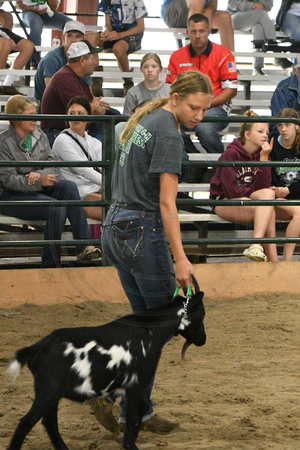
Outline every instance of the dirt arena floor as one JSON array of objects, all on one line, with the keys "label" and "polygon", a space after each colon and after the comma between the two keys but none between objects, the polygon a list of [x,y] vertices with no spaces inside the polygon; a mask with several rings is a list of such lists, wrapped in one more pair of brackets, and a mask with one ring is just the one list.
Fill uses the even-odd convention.
[{"label": "dirt arena floor", "polygon": [[[140,449],[263,449],[300,449],[300,403],[299,382],[300,354],[299,263],[288,263],[280,265],[247,263],[233,266],[219,264],[210,268],[206,266],[197,267],[197,277],[205,294],[207,344],[201,348],[189,347],[185,361],[181,360],[182,337],[176,337],[164,347],[157,374],[153,397],[157,414],[180,423],[180,429],[164,436],[141,431],[137,443]],[[33,378],[26,366],[14,386],[9,386],[5,370],[15,351],[19,348],[33,343],[53,329],[68,326],[83,326],[103,324],[131,311],[111,268],[104,273],[87,269],[74,273],[44,271],[0,272],[1,283],[0,304],[0,450],[5,449],[20,418],[28,411],[33,399]],[[70,450],[90,449],[116,450],[121,448],[120,443],[108,432],[98,425],[87,404],[78,404],[62,399],[59,411],[60,431]],[[38,424],[27,437],[23,449],[47,450],[52,448],[42,425]],[[97,287],[92,290],[90,277]],[[119,407],[116,403],[115,412],[117,418]]]}]

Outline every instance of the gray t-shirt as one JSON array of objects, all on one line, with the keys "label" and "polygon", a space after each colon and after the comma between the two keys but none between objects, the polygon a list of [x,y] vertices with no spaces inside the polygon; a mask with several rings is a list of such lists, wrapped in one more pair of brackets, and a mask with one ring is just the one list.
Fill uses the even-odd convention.
[{"label": "gray t-shirt", "polygon": [[163,109],[159,108],[144,116],[137,125],[131,137],[125,144],[120,146],[117,154],[112,183],[113,185],[113,199],[119,202],[125,203],[136,206],[147,211],[159,211],[160,173],[172,173],[181,174],[182,156],[184,146],[181,136],[177,127],[174,115],[170,112]]},{"label": "gray t-shirt", "polygon": [[143,101],[166,96],[169,94],[170,86],[169,84],[164,83],[157,89],[151,90],[146,88],[143,81],[137,85],[129,89],[126,95],[123,113],[125,115],[130,115],[135,107]]}]

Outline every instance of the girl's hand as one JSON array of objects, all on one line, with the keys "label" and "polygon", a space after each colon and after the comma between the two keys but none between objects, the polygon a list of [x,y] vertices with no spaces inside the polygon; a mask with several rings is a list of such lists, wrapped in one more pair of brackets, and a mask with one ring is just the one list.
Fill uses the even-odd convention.
[{"label": "girl's hand", "polygon": [[184,288],[188,286],[188,284],[193,284],[192,281],[192,276],[190,275],[195,275],[195,273],[194,269],[192,265],[187,258],[184,259],[180,261],[176,262],[175,263],[175,276],[177,284],[179,287]]},{"label": "girl's hand", "polygon": [[276,198],[283,198],[287,197],[288,194],[289,196],[290,191],[288,187],[275,187],[275,192]]},{"label": "girl's hand", "polygon": [[271,151],[272,151],[273,145],[273,138],[272,138],[270,143],[269,144],[266,140],[262,145],[260,155],[260,161],[268,161],[268,157]]},{"label": "girl's hand", "polygon": [[41,176],[42,175],[36,172],[30,172],[30,173],[25,175],[25,176],[28,180],[28,185],[31,186],[35,184],[37,180],[39,180]]}]

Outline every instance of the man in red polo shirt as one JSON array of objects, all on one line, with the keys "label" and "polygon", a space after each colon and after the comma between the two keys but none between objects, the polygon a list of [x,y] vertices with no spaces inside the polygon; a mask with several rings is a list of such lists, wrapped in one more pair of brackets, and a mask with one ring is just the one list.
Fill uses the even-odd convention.
[{"label": "man in red polo shirt", "polygon": [[[173,53],[170,58],[167,70],[166,83],[172,83],[180,72],[190,70],[197,70],[207,75],[211,82],[213,90],[213,95],[211,106],[207,112],[207,116],[214,116],[225,117],[230,113],[231,107],[231,99],[237,95],[237,72],[234,57],[230,51],[224,46],[213,43],[208,39],[210,32],[209,22],[206,16],[199,14],[194,14],[188,20],[187,34],[190,40],[190,44],[181,48]],[[227,122],[200,122],[194,129],[195,132],[201,144],[208,153],[222,153],[224,149],[219,132],[227,126]],[[194,146],[189,151],[197,151]]]}]

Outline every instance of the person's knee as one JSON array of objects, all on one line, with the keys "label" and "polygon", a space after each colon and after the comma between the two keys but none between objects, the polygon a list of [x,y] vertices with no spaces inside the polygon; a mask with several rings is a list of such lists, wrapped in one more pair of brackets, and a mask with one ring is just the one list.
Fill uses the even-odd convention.
[{"label": "person's knee", "polygon": [[2,55],[4,55],[8,56],[11,51],[12,51],[13,45],[13,44],[11,39],[7,39],[3,37],[0,37],[0,51]]},{"label": "person's knee", "polygon": [[217,137],[220,137],[219,132],[218,126],[216,122],[212,122],[210,123],[203,123],[196,125],[195,129],[195,133],[199,140],[200,139],[204,139],[208,141],[213,140]]},{"label": "person's knee", "polygon": [[32,53],[34,49],[34,45],[32,41],[28,39],[22,39],[17,45],[18,50],[21,52],[25,52],[29,54],[31,54]]},{"label": "person's knee", "polygon": [[232,19],[230,13],[227,11],[220,11],[218,10],[214,13],[213,20],[215,24],[218,28],[232,26]]},{"label": "person's knee", "polygon": [[261,196],[260,194],[261,199],[264,199],[269,200],[267,199],[274,200],[276,198],[275,191],[272,189],[270,188],[260,189],[261,194]]},{"label": "person's knee", "polygon": [[61,196],[62,195],[64,199],[74,200],[78,200],[81,198],[80,197],[77,185],[72,181],[68,180],[61,180],[57,183],[57,187],[60,191]]},{"label": "person's knee", "polygon": [[117,59],[121,58],[125,56],[127,57],[128,44],[124,41],[120,41],[114,45],[113,48],[113,52],[115,55]]}]

